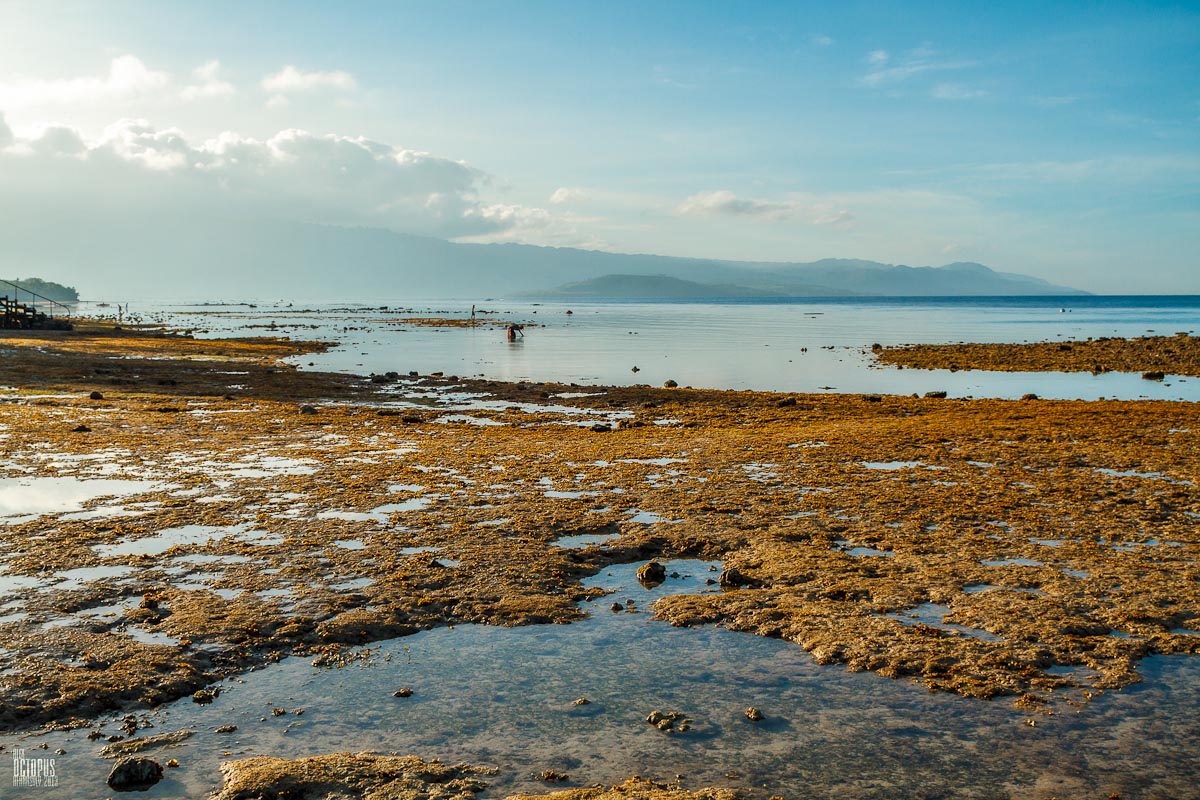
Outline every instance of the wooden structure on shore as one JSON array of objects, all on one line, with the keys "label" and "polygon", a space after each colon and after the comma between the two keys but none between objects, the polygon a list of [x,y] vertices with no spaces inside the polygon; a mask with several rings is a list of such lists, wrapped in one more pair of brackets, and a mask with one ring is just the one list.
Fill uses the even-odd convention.
[{"label": "wooden structure on shore", "polygon": [[[53,313],[55,305],[65,311],[69,311],[68,307],[9,281],[0,280],[0,292],[5,286],[12,287],[14,296],[0,295],[0,329],[72,330],[73,326],[67,317],[55,317]],[[35,298],[50,306],[50,313],[38,310]],[[29,302],[21,302],[19,298],[22,291],[30,296]]]}]

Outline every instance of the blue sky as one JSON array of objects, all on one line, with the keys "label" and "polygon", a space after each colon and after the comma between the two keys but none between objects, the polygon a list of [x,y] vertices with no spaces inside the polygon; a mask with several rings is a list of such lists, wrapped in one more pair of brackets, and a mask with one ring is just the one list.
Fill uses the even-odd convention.
[{"label": "blue sky", "polygon": [[844,257],[923,265],[968,260],[1100,292],[1200,292],[1200,8],[1193,4],[1111,3],[680,3],[456,2],[339,4],[183,2],[30,3],[0,2],[0,193],[44,195],[48,215],[63,204],[105,203],[110,186],[121,185],[124,202],[193,209],[220,203],[250,214],[336,224],[363,224],[471,241],[514,241],[623,251],[773,261]]}]

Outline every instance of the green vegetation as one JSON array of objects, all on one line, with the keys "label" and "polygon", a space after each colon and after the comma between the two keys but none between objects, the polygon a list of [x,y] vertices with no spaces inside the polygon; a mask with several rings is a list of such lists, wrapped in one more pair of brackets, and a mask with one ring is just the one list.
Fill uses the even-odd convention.
[{"label": "green vegetation", "polygon": [[[5,282],[0,283],[0,296],[6,296],[23,301],[30,299],[27,293],[32,292],[54,301],[63,302],[77,302],[79,298],[78,291],[73,287],[60,284],[38,278],[13,278],[9,279],[0,279]],[[22,291],[18,292],[11,284],[16,284]]]}]

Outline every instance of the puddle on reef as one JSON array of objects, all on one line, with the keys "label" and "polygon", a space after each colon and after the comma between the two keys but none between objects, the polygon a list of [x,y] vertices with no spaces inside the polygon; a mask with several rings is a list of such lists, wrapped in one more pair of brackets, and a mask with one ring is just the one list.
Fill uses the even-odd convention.
[{"label": "puddle on reef", "polygon": [[563,536],[553,542],[554,546],[567,549],[582,549],[596,545],[601,545],[619,538],[621,533],[609,533],[607,534],[578,534]]},{"label": "puddle on reef", "polygon": [[149,492],[165,487],[160,482],[137,480],[99,479],[85,480],[73,477],[20,477],[16,478],[0,478],[0,524],[13,524],[25,522],[46,514],[73,512],[82,512],[87,503],[103,498],[122,497]]},{"label": "puddle on reef", "polygon": [[[668,594],[712,591],[709,562],[665,562],[670,579],[650,591],[637,583],[636,564],[612,566],[587,582],[616,591],[584,606],[590,618],[573,624],[505,628],[469,625],[442,628],[371,645],[371,658],[336,669],[320,669],[297,657],[225,682],[214,704],[198,707],[187,698],[144,715],[156,726],[139,735],[191,729],[197,734],[179,746],[143,752],[161,762],[175,757],[181,765],[139,798],[203,797],[219,785],[219,762],[258,755],[294,758],[339,751],[395,752],[496,767],[483,798],[549,791],[532,776],[546,768],[567,772],[572,786],[620,782],[635,773],[693,788],[710,785],[748,787],[752,797],[863,798],[925,797],[1010,798],[1090,797],[1157,798],[1193,797],[1200,778],[1200,658],[1151,656],[1138,665],[1146,681],[1118,693],[1100,695],[1080,711],[1037,717],[1035,727],[1005,699],[989,702],[927,692],[920,684],[816,665],[796,644],[711,627],[675,628],[649,614],[653,600]],[[78,730],[34,736],[0,735],[0,744],[56,758],[57,799],[91,798],[109,794],[104,782],[113,763],[96,756],[102,745]],[[665,734],[644,721],[654,709],[684,712],[694,723],[686,734]],[[743,714],[748,706],[760,708],[766,718],[754,724]],[[628,608],[632,599],[636,612],[609,610],[614,601]],[[108,734],[120,727],[118,715],[104,725]],[[408,698],[392,697],[402,686],[414,690]],[[216,734],[221,725],[238,725],[234,733]]]}]

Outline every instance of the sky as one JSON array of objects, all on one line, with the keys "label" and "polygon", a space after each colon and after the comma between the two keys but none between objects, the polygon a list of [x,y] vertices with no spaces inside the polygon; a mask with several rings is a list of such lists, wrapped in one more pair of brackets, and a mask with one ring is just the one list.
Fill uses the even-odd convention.
[{"label": "sky", "polygon": [[[0,208],[24,211],[0,214],[0,242],[29,233],[28,214],[38,214],[38,236],[68,236],[81,219],[107,214],[218,215],[380,228],[470,242],[505,242],[756,261],[809,261],[838,256],[923,266],[968,260],[1100,293],[1200,293],[1200,4],[1007,2],[518,2],[96,2],[0,0]],[[2,271],[24,276],[11,261]]]}]

